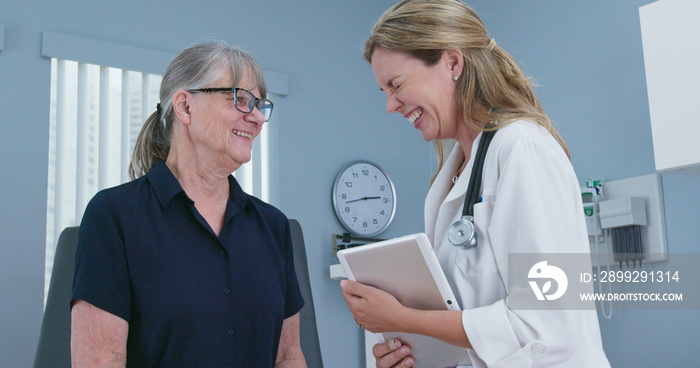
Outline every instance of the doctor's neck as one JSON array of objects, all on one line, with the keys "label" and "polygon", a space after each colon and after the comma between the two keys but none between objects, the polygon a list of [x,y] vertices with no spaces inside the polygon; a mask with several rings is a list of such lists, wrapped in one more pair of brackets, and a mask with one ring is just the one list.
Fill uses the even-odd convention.
[{"label": "doctor's neck", "polygon": [[466,124],[460,124],[460,128],[459,128],[455,138],[459,143],[462,150],[464,154],[464,160],[463,167],[469,161],[473,144],[476,139],[481,131],[473,128]]}]

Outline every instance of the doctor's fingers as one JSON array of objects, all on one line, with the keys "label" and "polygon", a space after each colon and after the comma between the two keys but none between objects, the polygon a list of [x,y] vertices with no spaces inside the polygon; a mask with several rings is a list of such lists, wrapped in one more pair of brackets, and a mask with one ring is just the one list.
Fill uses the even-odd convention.
[{"label": "doctor's fingers", "polygon": [[356,282],[344,280],[341,283],[343,297],[348,305],[349,308],[354,311],[355,308],[359,307],[361,302],[367,302],[366,298],[368,293],[367,294],[367,290],[372,288]]},{"label": "doctor's fingers", "polygon": [[362,306],[366,300],[358,296],[349,293],[343,290],[342,295],[350,311],[353,315],[353,317],[363,309]]},{"label": "doctor's fingers", "polygon": [[343,291],[353,295],[362,297],[373,289],[372,287],[354,281],[348,280],[342,280],[340,285]]},{"label": "doctor's fingers", "polygon": [[402,340],[397,339],[393,339],[380,343],[375,344],[372,349],[372,352],[375,357],[379,358],[384,356],[395,351],[403,346]]},{"label": "doctor's fingers", "polygon": [[411,350],[406,346],[402,346],[399,340],[394,339],[387,342],[374,345],[373,350],[373,354],[375,358],[377,368],[390,368],[409,367],[413,367],[414,361],[413,357],[409,356]]},{"label": "doctor's fingers", "polygon": [[357,302],[360,298],[358,297],[342,291],[342,295],[347,305],[350,310],[354,315],[354,310],[356,307]]}]

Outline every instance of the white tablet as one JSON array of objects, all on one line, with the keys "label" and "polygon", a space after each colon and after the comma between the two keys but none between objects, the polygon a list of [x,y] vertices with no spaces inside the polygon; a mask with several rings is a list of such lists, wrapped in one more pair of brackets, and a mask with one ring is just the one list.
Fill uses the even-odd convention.
[{"label": "white tablet", "polygon": [[[381,289],[393,295],[400,302],[407,307],[424,310],[461,310],[436,257],[426,234],[420,233],[342,250],[337,254],[344,271],[349,279]],[[467,349],[451,345],[431,337],[405,333],[377,333],[377,338],[381,342],[395,338],[399,339],[411,347],[412,354],[416,361],[415,368],[425,367],[439,368],[470,364]]]}]

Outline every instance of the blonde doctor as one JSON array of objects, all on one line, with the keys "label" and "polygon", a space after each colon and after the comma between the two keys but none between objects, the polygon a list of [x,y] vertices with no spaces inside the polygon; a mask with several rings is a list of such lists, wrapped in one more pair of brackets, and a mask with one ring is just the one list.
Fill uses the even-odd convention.
[{"label": "blonde doctor", "polygon": [[[374,27],[365,47],[365,58],[371,65],[380,89],[387,94],[387,111],[401,114],[419,131],[423,139],[435,143],[439,166],[425,201],[425,230],[463,311],[420,311],[404,307],[392,296],[375,288],[350,281],[342,281],[343,295],[358,325],[372,332],[397,331],[427,335],[467,349],[475,367],[610,367],[602,347],[596,311],[592,310],[510,310],[508,302],[508,253],[585,253],[589,250],[577,178],[569,161],[567,147],[538,102],[530,83],[513,58],[489,37],[479,17],[460,0],[405,0],[388,9]],[[450,227],[461,218],[467,191],[479,144],[486,135],[485,131],[496,132],[484,157],[479,200],[473,207],[473,217],[479,245],[469,248],[453,245],[448,238]],[[373,346],[377,367],[410,367],[415,363],[409,348],[397,339]],[[444,141],[456,142],[450,153],[442,151]]]}]

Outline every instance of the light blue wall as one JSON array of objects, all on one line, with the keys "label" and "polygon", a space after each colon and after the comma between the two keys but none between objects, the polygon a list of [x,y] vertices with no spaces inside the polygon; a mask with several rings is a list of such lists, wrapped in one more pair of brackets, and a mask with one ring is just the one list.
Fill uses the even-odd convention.
[{"label": "light blue wall", "polygon": [[[545,0],[476,0],[471,3],[484,22],[492,37],[523,64],[529,75],[534,76],[538,84],[537,93],[546,110],[557,123],[571,150],[573,164],[581,182],[590,176],[609,181],[651,173],[655,171],[638,8],[653,1],[649,0],[597,0],[575,1]],[[700,365],[700,311],[632,311],[614,310],[612,320],[600,319],[604,347],[613,367],[694,367]],[[681,255],[673,253],[698,253],[700,248],[700,194],[700,175],[662,174],[664,192],[668,247],[671,259]]]},{"label": "light blue wall", "polygon": [[386,114],[382,95],[375,83],[369,65],[362,59],[361,46],[374,21],[389,4],[383,1],[336,1],[314,0],[292,1],[232,1],[228,0],[182,1],[67,1],[3,0],[0,4],[0,23],[5,25],[4,49],[0,53],[1,148],[0,163],[0,299],[0,367],[28,367],[32,364],[42,316],[48,140],[50,61],[40,57],[42,31],[46,30],[173,53],[206,37],[218,38],[241,46],[252,53],[265,69],[288,74],[290,94],[276,103],[279,168],[279,206],[289,217],[298,219],[304,228],[323,355],[328,367],[358,367],[363,360],[359,332],[347,311],[336,282],[329,279],[328,267],[333,260],[330,248],[331,234],[342,232],[331,208],[330,191],[336,172],[347,162],[358,159],[370,159],[381,165],[394,179],[398,194],[398,213],[386,236],[395,236],[422,229],[422,206],[430,170],[430,149],[407,124]]},{"label": "light blue wall", "polygon": [[[185,46],[209,36],[239,44],[254,55],[266,69],[284,73],[289,76],[289,96],[278,100],[276,110],[281,120],[277,128],[279,163],[279,207],[290,217],[299,219],[305,232],[321,344],[326,367],[355,368],[363,362],[361,337],[341,298],[337,283],[328,279],[328,267],[333,261],[330,250],[330,235],[341,231],[330,205],[330,188],[338,168],[354,159],[371,159],[385,168],[394,180],[398,194],[398,213],[391,228],[382,236],[396,236],[422,230],[422,205],[431,168],[430,149],[402,118],[387,115],[369,66],[361,58],[361,46],[374,21],[393,1],[262,0],[258,1],[122,1],[118,4],[84,0],[58,1],[5,0],[0,3],[0,23],[5,25],[4,50],[0,51],[0,105],[2,109],[0,144],[0,209],[0,367],[31,367],[42,314],[45,212],[48,156],[49,61],[40,57],[42,30],[49,30],[173,53]],[[498,43],[518,58],[541,85],[537,91],[547,111],[552,115],[568,142],[580,179],[592,175],[607,181],[654,172],[653,156],[637,8],[649,0],[524,1],[474,0],[473,5]],[[679,312],[616,311],[611,321],[601,320],[604,344],[614,367],[663,366],[695,366],[700,358],[696,345],[700,323],[699,311]],[[663,174],[670,253],[697,252],[700,235],[698,224],[700,177]]]}]

